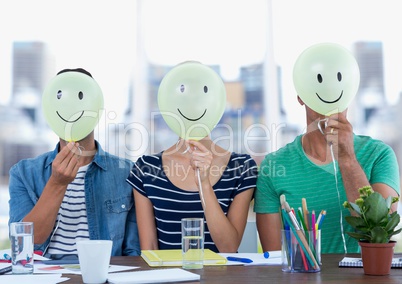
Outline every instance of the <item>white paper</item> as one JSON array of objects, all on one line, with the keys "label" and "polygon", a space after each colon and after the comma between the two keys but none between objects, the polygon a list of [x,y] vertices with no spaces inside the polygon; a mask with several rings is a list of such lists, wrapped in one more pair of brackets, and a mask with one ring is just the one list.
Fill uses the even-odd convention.
[{"label": "white paper", "polygon": [[[34,266],[34,274],[58,274],[62,273],[63,274],[74,274],[81,275],[81,271],[79,269],[79,265],[77,264],[59,265],[48,265],[40,263],[35,263]],[[108,273],[115,272],[124,271],[133,269],[137,269],[139,267],[132,266],[128,266],[110,265],[109,268]]]},{"label": "white paper", "polygon": [[[11,257],[11,249],[2,249],[4,250],[0,250],[0,259],[5,259],[5,257],[3,256],[7,255]],[[48,260],[50,259],[37,254],[34,254],[34,260]]]},{"label": "white paper", "polygon": [[7,267],[11,265],[11,263],[0,263],[0,269]]},{"label": "white paper", "polygon": [[281,251],[270,251],[269,254],[269,258],[265,259],[263,253],[218,253],[221,255],[225,257],[225,258],[229,256],[234,257],[251,259],[254,262],[250,263],[244,263],[236,261],[227,261],[226,265],[247,265],[245,266],[252,265],[281,265],[282,263],[281,255]]},{"label": "white paper", "polygon": [[170,269],[156,269],[140,271],[131,272],[115,273],[108,275],[108,283],[121,284],[146,283],[174,282],[200,280],[200,275],[178,268],[172,268]]},{"label": "white paper", "polygon": [[54,284],[63,282],[69,280],[69,278],[65,277],[64,276],[63,278],[61,274],[54,274],[50,275],[4,275],[0,276],[1,282],[1,283],[14,284],[22,284],[20,283],[29,284]]}]

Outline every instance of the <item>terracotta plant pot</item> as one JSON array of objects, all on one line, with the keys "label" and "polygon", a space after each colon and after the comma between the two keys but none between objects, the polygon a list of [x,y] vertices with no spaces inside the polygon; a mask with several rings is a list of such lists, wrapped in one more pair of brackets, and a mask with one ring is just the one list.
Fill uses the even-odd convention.
[{"label": "terracotta plant pot", "polygon": [[395,241],[391,241],[388,243],[375,243],[359,242],[360,248],[361,246],[361,251],[363,266],[364,273],[368,275],[386,275],[390,274],[392,260],[394,253],[394,247],[396,243]]}]

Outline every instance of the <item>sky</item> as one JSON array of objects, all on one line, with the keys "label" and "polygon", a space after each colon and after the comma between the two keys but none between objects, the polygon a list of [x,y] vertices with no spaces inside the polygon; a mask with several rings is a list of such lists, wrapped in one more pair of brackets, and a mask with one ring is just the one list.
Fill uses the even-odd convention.
[{"label": "sky", "polygon": [[64,68],[84,67],[90,71],[103,89],[106,105],[120,114],[127,108],[127,93],[136,62],[137,42],[137,21],[136,8],[141,7],[140,22],[144,37],[142,42],[149,62],[174,65],[186,60],[197,60],[205,64],[220,64],[224,80],[233,80],[238,74],[239,66],[263,62],[266,52],[269,28],[272,27],[272,44],[275,61],[281,68],[282,76],[283,102],[290,121],[297,123],[304,111],[297,103],[291,75],[294,62],[302,51],[313,44],[323,42],[336,42],[351,50],[355,41],[383,41],[387,99],[391,103],[395,103],[402,88],[400,79],[402,58],[402,42],[399,37],[402,18],[399,14],[398,1],[365,0],[340,0],[336,1],[318,0],[272,0],[272,15],[268,14],[269,0],[146,0],[138,7],[139,1],[109,0],[64,1],[44,0],[7,0],[0,2],[0,93],[0,104],[8,103],[11,86],[11,46],[13,41],[39,40],[47,42],[55,59],[57,71]]}]

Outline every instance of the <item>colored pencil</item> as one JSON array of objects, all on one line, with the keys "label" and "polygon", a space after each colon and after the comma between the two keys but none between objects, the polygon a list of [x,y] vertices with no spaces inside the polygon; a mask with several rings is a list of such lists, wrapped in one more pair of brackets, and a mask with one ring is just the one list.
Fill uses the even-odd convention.
[{"label": "colored pencil", "polygon": [[290,227],[292,230],[299,243],[303,249],[310,263],[313,268],[318,268],[319,266],[306,240],[305,236],[301,230],[297,222],[296,218],[290,208],[289,204],[286,202],[284,202],[284,207],[288,214],[285,214],[285,219],[286,217],[290,219],[288,222],[290,221]]},{"label": "colored pencil", "polygon": [[306,220],[306,224],[307,230],[310,230],[309,219],[309,214],[307,206],[307,202],[305,198],[302,198],[302,206],[305,222]]},{"label": "colored pencil", "polygon": [[323,221],[326,215],[326,210],[323,210],[321,218],[318,224],[318,229],[321,229]]}]

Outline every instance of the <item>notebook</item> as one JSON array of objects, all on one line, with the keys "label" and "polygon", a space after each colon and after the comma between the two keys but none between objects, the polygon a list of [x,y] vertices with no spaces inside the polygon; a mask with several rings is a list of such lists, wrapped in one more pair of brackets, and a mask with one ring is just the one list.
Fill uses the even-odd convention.
[{"label": "notebook", "polygon": [[[171,249],[169,250],[141,250],[141,257],[147,262],[149,266],[153,267],[164,266],[182,266],[182,249]],[[227,262],[226,258],[214,252],[209,249],[204,249],[204,265],[223,265]]]},{"label": "notebook", "polygon": [[128,272],[108,274],[108,283],[118,284],[147,283],[157,283],[189,281],[195,281],[200,280],[200,275],[178,268],[170,268],[166,269],[148,270],[142,271]]},{"label": "notebook", "polygon": [[[363,267],[363,263],[361,258],[357,258],[345,257],[339,262],[339,267]],[[398,267],[402,267],[402,258],[396,258],[394,257],[392,261],[391,267],[397,268]]]}]

